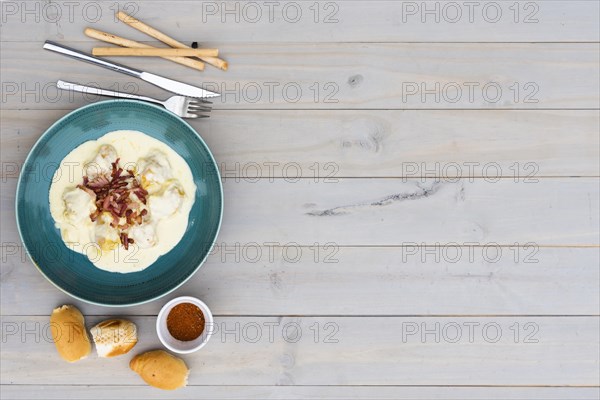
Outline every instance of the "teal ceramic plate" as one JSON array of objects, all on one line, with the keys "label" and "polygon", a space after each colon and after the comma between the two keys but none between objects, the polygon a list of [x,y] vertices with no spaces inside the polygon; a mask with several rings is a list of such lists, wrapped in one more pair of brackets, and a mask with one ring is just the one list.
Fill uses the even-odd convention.
[{"label": "teal ceramic plate", "polygon": [[[178,117],[163,109],[146,103],[128,100],[115,100],[96,103],[75,110],[58,121],[43,134],[34,146],[27,158],[20,175],[16,195],[16,210],[17,222],[22,241],[31,259],[43,275],[55,285],[70,295],[86,302],[109,306],[120,306],[138,304],[156,299],[176,289],[194,274],[204,261],[216,239],[222,218],[223,198],[220,176],[214,159],[205,143],[192,127]],[[69,249],[63,242],[49,210],[49,190],[52,178],[62,159],[73,149],[85,141],[93,140],[114,130],[137,130],[166,143],[183,157],[190,166],[197,187],[196,196],[185,235],[177,246],[143,271],[125,274],[107,272],[97,268],[83,255]]]}]

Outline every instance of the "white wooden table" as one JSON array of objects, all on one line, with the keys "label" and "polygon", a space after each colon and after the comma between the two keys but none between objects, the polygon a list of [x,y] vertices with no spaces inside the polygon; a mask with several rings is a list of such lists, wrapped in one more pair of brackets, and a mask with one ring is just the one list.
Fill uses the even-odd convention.
[{"label": "white wooden table", "polygon": [[[597,399],[599,395],[599,242],[599,1],[491,1],[461,2],[323,1],[227,2],[105,1],[2,2],[1,49],[2,90],[1,273],[1,398],[34,398],[345,399],[354,398],[385,399]],[[202,74],[161,59],[128,59],[121,62],[222,92],[210,119],[191,122],[212,149],[224,177],[225,207],[223,226],[212,256],[190,281],[165,299],[119,310],[78,303],[52,286],[38,273],[21,248],[14,216],[15,187],[20,167],[34,142],[53,121],[80,106],[101,98],[57,92],[54,83],[58,78],[165,98],[168,93],[134,79],[42,51],[42,42],[48,38],[88,51],[94,43],[82,34],[86,25],[140,41],[148,39],[112,17],[118,7],[180,40],[220,48],[231,67],[227,73],[208,67]],[[57,304],[74,303],[84,312],[89,326],[108,316],[122,315],[138,323],[141,339],[132,354],[160,346],[154,328],[156,313],[168,299],[185,293],[205,300],[215,313],[218,331],[205,348],[184,358],[192,370],[188,388],[170,393],[148,387],[127,367],[131,355],[109,360],[92,357],[73,365],[60,361],[48,336],[48,315]]]}]

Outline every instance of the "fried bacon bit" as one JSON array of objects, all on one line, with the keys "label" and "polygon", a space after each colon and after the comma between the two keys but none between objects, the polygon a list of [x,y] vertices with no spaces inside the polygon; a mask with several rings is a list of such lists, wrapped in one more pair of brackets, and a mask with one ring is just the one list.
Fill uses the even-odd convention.
[{"label": "fried bacon bit", "polygon": [[135,241],[131,238],[129,238],[127,233],[121,233],[120,238],[122,245],[124,246],[125,250],[128,250],[129,246],[129,244],[133,244],[134,242]]},{"label": "fried bacon bit", "polygon": [[[96,221],[102,212],[109,212],[112,217],[111,226],[120,230],[120,241],[126,250],[134,241],[125,231],[135,224],[141,224],[145,215],[147,215],[147,210],[144,209],[139,212],[140,206],[138,202],[132,200],[130,196],[132,193],[138,198],[141,203],[146,204],[146,199],[148,192],[140,186],[131,169],[127,170],[125,174],[123,168],[119,167],[119,158],[112,165],[110,176],[106,175],[100,175],[91,180],[86,176],[83,177],[83,183],[77,186],[95,198],[96,210],[89,215],[92,222]],[[125,218],[125,223],[121,225],[121,218]]]},{"label": "fried bacon bit", "polygon": [[[128,238],[128,234],[126,233],[121,233],[120,236],[120,240],[122,245],[124,246],[125,250],[128,250],[129,244],[132,243],[133,243],[133,239]],[[131,243],[130,241],[131,239]]]},{"label": "fried bacon bit", "polygon": [[136,195],[143,204],[146,204],[146,197],[148,194],[148,192],[144,189],[141,187],[135,187],[132,192]]},{"label": "fried bacon bit", "polygon": [[90,218],[92,222],[95,222],[97,219],[100,213],[97,209],[95,211],[90,214]]}]

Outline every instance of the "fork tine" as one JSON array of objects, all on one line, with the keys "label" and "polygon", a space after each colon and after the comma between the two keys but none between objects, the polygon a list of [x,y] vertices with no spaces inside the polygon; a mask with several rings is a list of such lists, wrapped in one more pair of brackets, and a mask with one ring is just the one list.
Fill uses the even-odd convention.
[{"label": "fork tine", "polygon": [[213,108],[212,107],[205,105],[202,104],[202,103],[192,100],[191,100],[186,103],[186,104],[189,108],[191,106],[209,110]]},{"label": "fork tine", "polygon": [[202,112],[208,113],[213,109],[209,106],[203,105],[208,102],[198,98],[191,98],[187,97],[183,105],[183,111],[185,115],[184,118],[206,118],[210,115],[199,114]]},{"label": "fork tine", "polygon": [[201,114],[197,114],[194,112],[187,111],[184,116],[184,118],[188,118],[192,119],[199,118],[208,118],[209,116],[210,115]]},{"label": "fork tine", "polygon": [[210,112],[212,109],[210,107],[198,106],[192,105],[187,106],[188,110],[201,111]]},{"label": "fork tine", "polygon": [[[209,106],[204,104],[209,104],[197,99],[193,98],[188,100],[188,104],[198,105],[202,105],[206,107],[211,107]],[[210,104],[212,104],[211,102]]]}]

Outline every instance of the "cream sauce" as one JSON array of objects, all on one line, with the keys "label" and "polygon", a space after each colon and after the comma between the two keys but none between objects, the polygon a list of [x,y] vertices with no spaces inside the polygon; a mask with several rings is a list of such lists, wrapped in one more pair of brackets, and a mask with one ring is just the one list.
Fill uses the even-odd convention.
[{"label": "cream sauce", "polygon": [[[54,175],[49,194],[50,211],[65,243],[70,249],[86,255],[97,268],[113,272],[128,273],[143,270],[178,244],[187,229],[189,213],[194,203],[196,188],[191,170],[185,160],[166,144],[140,132],[123,130],[108,133],[96,140],[83,143],[68,154],[62,161]],[[135,241],[127,250],[119,243],[119,233],[109,225],[111,218],[102,215],[93,223],[88,215],[96,209],[94,198],[83,190],[77,188],[82,182],[83,176],[94,177],[109,170],[115,157],[119,157],[119,163],[125,170],[133,168],[136,177],[148,192],[147,202],[148,214],[144,223],[130,228],[130,235]]]}]

